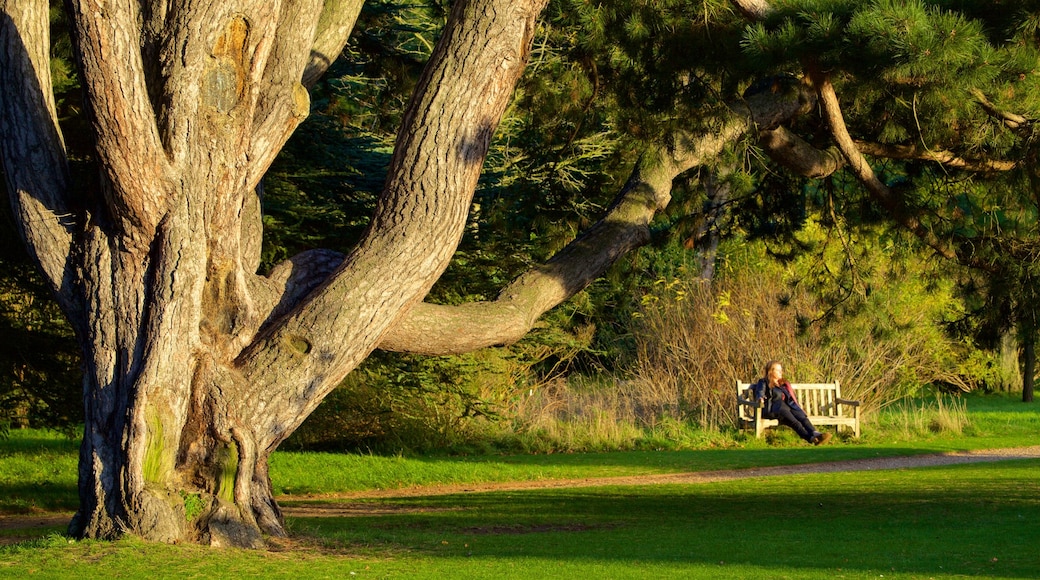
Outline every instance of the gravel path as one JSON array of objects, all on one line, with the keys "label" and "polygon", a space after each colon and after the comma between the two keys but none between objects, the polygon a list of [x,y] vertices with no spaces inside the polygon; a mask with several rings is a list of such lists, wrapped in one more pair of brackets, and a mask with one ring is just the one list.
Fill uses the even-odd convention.
[{"label": "gravel path", "polygon": [[375,490],[338,494],[333,497],[340,499],[357,499],[432,496],[456,493],[556,488],[589,487],[617,485],[692,484],[771,476],[801,474],[910,468],[1033,458],[1040,458],[1040,445],[1024,448],[994,449],[965,452],[956,452],[911,456],[853,460],[742,469],[630,476],[541,480],[518,482],[496,482],[473,484],[458,484],[416,487],[399,489]]}]

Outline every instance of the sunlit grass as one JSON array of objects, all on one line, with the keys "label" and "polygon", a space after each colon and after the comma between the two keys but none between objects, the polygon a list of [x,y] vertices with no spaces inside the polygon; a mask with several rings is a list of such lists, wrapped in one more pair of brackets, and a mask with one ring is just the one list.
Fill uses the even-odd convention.
[{"label": "sunlit grass", "polygon": [[1040,578],[1040,561],[1036,560],[1032,544],[1040,534],[1040,460],[946,467],[777,477],[706,484],[553,489],[352,502],[364,506],[395,508],[372,516],[289,518],[294,538],[286,550],[262,552],[151,544],[130,539],[117,542],[71,542],[55,534],[16,547],[0,547],[0,577],[57,577],[360,578],[793,578]]}]

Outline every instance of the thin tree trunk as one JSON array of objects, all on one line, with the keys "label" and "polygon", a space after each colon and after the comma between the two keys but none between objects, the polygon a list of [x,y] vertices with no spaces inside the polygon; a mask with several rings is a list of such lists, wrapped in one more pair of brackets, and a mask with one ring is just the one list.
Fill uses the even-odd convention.
[{"label": "thin tree trunk", "polygon": [[714,278],[718,246],[721,240],[721,229],[718,223],[724,220],[729,213],[727,209],[732,186],[723,179],[732,171],[728,168],[724,171],[712,172],[704,180],[706,199],[703,210],[703,220],[700,224],[694,236],[697,241],[699,272],[699,279],[710,283]]},{"label": "thin tree trunk", "polygon": [[1022,401],[1028,403],[1034,400],[1034,390],[1036,359],[1035,342],[1036,342],[1035,331],[1031,332],[1026,332],[1022,333],[1023,384],[1022,387]]}]

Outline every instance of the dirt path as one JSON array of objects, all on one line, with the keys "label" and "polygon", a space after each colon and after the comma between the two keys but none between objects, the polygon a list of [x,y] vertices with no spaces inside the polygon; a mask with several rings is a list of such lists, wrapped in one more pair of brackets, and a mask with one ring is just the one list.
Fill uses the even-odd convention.
[{"label": "dirt path", "polygon": [[[403,498],[468,493],[625,485],[695,484],[761,477],[801,474],[897,469],[1000,461],[1018,459],[1040,458],[1040,445],[1022,448],[998,449],[899,457],[854,460],[757,468],[649,475],[466,484],[441,485],[384,490],[375,490],[291,499],[337,500]],[[337,502],[308,505],[291,505],[282,507],[285,515],[299,517],[343,517],[416,511],[415,508],[382,504]],[[25,530],[25,537],[36,537],[34,530],[68,524],[72,513],[49,513],[36,515],[0,516],[0,530]],[[8,535],[0,541],[27,539]]]}]

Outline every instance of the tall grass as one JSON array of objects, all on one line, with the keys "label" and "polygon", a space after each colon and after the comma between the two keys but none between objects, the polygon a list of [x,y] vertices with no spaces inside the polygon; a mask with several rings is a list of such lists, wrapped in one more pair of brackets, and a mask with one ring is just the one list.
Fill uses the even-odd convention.
[{"label": "tall grass", "polygon": [[940,434],[960,436],[969,433],[973,427],[969,416],[966,402],[962,399],[939,393],[932,399],[908,400],[901,401],[891,406],[886,413],[877,416],[873,422],[875,427],[885,431],[890,439],[912,440],[934,434]]}]

